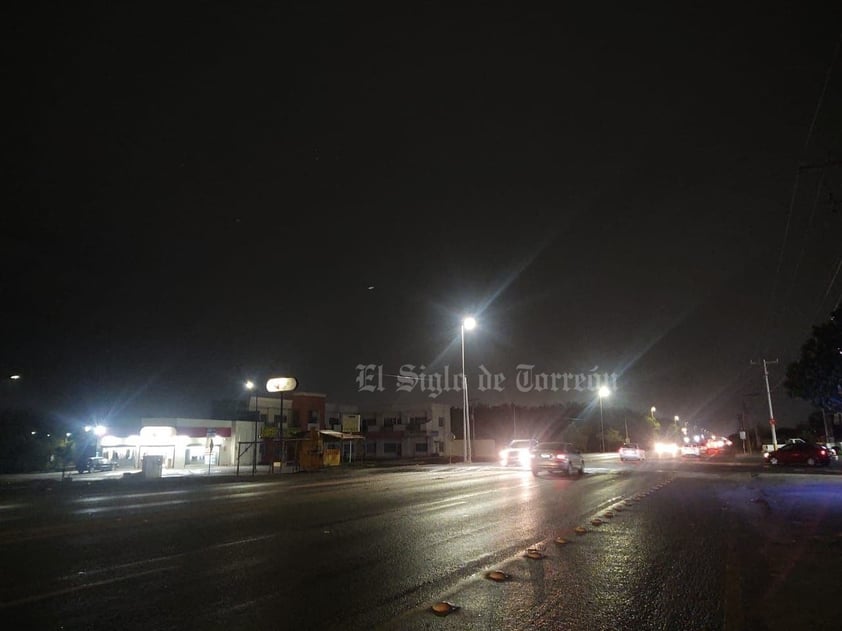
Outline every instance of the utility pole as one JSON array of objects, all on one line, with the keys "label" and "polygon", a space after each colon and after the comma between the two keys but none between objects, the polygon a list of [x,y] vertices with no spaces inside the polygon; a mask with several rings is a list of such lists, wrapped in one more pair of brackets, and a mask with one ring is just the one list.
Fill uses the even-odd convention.
[{"label": "utility pole", "polygon": [[773,411],[768,375],[768,364],[779,364],[779,360],[769,361],[763,359],[758,362],[753,360],[749,363],[753,365],[758,365],[762,363],[769,410],[769,414],[770,418],[769,422],[771,429],[773,445],[773,449],[777,451],[778,445],[776,435],[776,422]]},{"label": "utility pole", "polygon": [[515,405],[516,404],[512,403],[512,413],[513,431],[512,438],[513,440],[517,438],[516,423],[516,414]]},{"label": "utility pole", "polygon": [[823,407],[821,411],[822,413],[822,417],[824,426],[825,438],[825,443],[829,444],[834,442],[834,436],[829,432],[825,408]]}]

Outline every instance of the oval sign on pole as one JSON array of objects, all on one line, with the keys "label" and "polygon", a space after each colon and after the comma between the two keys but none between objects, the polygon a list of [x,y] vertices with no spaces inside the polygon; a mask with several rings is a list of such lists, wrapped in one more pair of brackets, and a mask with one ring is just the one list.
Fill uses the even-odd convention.
[{"label": "oval sign on pole", "polygon": [[268,392],[287,392],[295,390],[298,386],[297,379],[292,377],[276,377],[268,380],[266,384],[266,388]]}]

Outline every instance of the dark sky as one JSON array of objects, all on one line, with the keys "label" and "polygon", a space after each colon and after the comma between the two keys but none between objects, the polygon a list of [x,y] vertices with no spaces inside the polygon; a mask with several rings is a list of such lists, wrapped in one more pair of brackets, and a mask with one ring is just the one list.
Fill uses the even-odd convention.
[{"label": "dark sky", "polygon": [[[195,3],[191,7],[89,2],[83,7],[35,2],[4,10],[5,169],[8,180],[3,214],[2,369],[25,378],[4,385],[4,404],[31,406],[70,418],[134,422],[139,416],[206,416],[212,400],[242,395],[242,379],[292,373],[304,389],[365,406],[401,400],[391,387],[381,396],[356,392],[356,364],[381,363],[389,374],[405,363],[460,369],[457,328],[462,313],[476,312],[482,323],[468,340],[468,364],[508,375],[509,387],[486,402],[545,403],[576,398],[574,393],[519,393],[512,383],[518,363],[546,372],[586,373],[593,368],[620,374],[614,404],[681,415],[713,428],[731,429],[742,396],[762,390],[761,372],[749,360],[781,358],[771,377],[782,425],[802,420],[779,386],[787,362],[842,295],[842,274],[832,281],[842,253],[841,167],[798,171],[798,167],[842,158],[842,60],[836,59],[842,10],[798,2],[718,11],[708,3],[645,13],[630,3],[577,3],[546,10],[424,3],[367,9],[356,3]],[[762,397],[748,396],[753,414],[766,418]]]}]

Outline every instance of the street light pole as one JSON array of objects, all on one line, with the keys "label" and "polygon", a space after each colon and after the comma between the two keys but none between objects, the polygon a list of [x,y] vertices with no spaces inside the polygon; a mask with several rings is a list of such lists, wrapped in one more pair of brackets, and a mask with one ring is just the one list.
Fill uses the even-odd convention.
[{"label": "street light pole", "polygon": [[463,319],[461,326],[461,347],[462,369],[463,393],[463,421],[464,443],[463,450],[465,463],[471,463],[470,426],[470,414],[468,390],[468,382],[466,374],[465,353],[465,330],[472,330],[476,325],[476,320],[472,317],[467,317]]},{"label": "street light pole", "polygon": [[[255,418],[253,428],[253,437],[252,446],[253,450],[252,457],[252,476],[256,475],[257,453],[257,439],[258,423],[260,418],[259,414],[258,399],[257,393],[255,390]],[[256,386],[250,379],[245,384],[245,388],[250,391],[254,390]]]},{"label": "street light pole", "polygon": [[603,406],[603,398],[610,395],[610,390],[607,386],[603,386],[599,388],[598,394],[600,410],[601,448],[603,454],[605,452],[604,429]]}]

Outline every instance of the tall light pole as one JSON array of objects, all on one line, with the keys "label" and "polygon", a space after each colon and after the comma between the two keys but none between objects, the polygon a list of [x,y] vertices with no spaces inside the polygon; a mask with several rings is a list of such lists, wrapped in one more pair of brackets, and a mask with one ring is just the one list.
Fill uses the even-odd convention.
[{"label": "tall light pole", "polygon": [[463,318],[461,326],[461,344],[462,366],[463,396],[463,420],[464,444],[463,448],[464,454],[464,462],[471,463],[470,432],[470,418],[468,388],[468,382],[466,374],[465,355],[465,331],[474,329],[476,325],[476,320],[471,316]]},{"label": "tall light pole", "polygon": [[600,410],[601,448],[603,453],[605,452],[604,431],[603,406],[603,398],[610,396],[611,392],[607,386],[601,386],[599,389],[598,394]]},{"label": "tall light pole", "polygon": [[[253,450],[252,476],[256,475],[257,453],[257,428],[260,416],[259,417],[258,398],[256,391],[255,394],[255,415],[252,446]],[[247,380],[244,385],[245,388],[250,391],[254,390],[256,386],[251,380]]]}]

